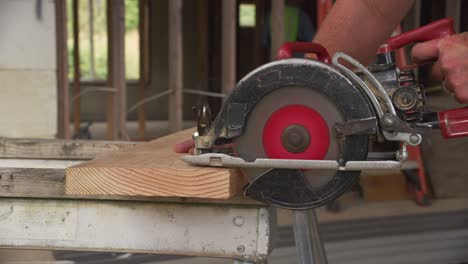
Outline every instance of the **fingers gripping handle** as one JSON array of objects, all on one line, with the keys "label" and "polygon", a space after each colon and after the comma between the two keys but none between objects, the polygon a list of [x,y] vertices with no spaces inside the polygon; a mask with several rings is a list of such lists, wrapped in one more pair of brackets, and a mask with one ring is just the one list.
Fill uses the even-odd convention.
[{"label": "fingers gripping handle", "polygon": [[468,136],[468,107],[456,109],[438,112],[438,117],[441,131],[444,138],[452,138]]},{"label": "fingers gripping handle", "polygon": [[291,58],[293,57],[293,53],[301,53],[305,54],[309,53],[316,54],[318,59],[323,62],[330,64],[331,62],[330,56],[327,50],[321,45],[317,43],[311,42],[288,42],[283,44],[278,51],[277,56],[279,60]]},{"label": "fingers gripping handle", "polygon": [[442,19],[418,28],[401,34],[391,38],[387,40],[386,44],[379,49],[378,53],[388,52],[395,50],[412,43],[419,42],[423,42],[441,38],[455,34],[453,23],[453,18],[448,18]]}]

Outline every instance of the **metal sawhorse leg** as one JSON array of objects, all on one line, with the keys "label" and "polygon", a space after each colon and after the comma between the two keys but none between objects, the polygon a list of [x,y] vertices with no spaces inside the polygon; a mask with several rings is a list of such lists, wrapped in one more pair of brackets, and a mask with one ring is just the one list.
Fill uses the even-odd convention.
[{"label": "metal sawhorse leg", "polygon": [[318,227],[318,222],[314,208],[309,210],[295,210],[293,213],[294,234],[298,259],[298,264],[326,264],[328,263],[323,244],[321,240]]}]

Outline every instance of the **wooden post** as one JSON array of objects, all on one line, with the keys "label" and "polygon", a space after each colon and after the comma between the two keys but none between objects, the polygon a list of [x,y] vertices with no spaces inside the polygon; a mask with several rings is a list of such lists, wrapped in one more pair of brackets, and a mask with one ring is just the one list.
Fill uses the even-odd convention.
[{"label": "wooden post", "polygon": [[254,66],[257,67],[264,63],[264,56],[265,56],[263,44],[263,40],[262,38],[265,25],[264,26],[265,20],[265,0],[255,0],[256,12],[255,34],[254,39],[254,43],[253,43],[255,51]]},{"label": "wooden post", "polygon": [[68,73],[69,69],[68,64],[67,35],[67,8],[66,1],[56,0],[55,5],[56,33],[57,59],[57,85],[58,105],[57,112],[58,138],[66,139],[70,139],[70,132],[69,125],[70,121],[69,96]]},{"label": "wooden post", "polygon": [[73,99],[74,97],[73,105],[73,109],[74,133],[76,134],[79,132],[81,120],[80,114],[81,108],[81,99],[79,95],[80,93],[80,63],[79,40],[79,16],[78,12],[79,12],[78,0],[73,0],[73,8],[72,12],[73,18],[73,41],[74,45],[73,54],[74,76],[73,83]]},{"label": "wooden post", "polygon": [[271,60],[275,60],[277,52],[280,46],[284,43],[285,39],[285,28],[284,24],[285,2],[284,0],[271,0],[272,5],[271,12],[271,55],[270,53]]},{"label": "wooden post", "polygon": [[445,1],[445,7],[446,17],[453,17],[454,21],[454,26],[455,32],[460,32],[460,28],[461,6],[461,0],[452,0],[448,1]]},{"label": "wooden post", "polygon": [[222,92],[226,94],[230,92],[234,88],[236,80],[236,31],[237,25],[236,4],[236,0],[223,0],[222,3],[222,49],[221,53],[222,59],[222,71],[221,76],[222,88]]},{"label": "wooden post", "polygon": [[108,63],[108,80],[109,86],[115,90],[114,92],[109,95],[108,112],[110,109],[112,113],[108,113],[108,138],[116,140],[126,139],[126,89],[125,66],[125,51],[124,47],[125,39],[125,12],[123,0],[112,0],[107,2],[108,13]]},{"label": "wooden post", "polygon": [[169,74],[169,87],[172,91],[169,97],[169,130],[172,132],[180,131],[183,127],[183,62],[182,29],[182,0],[170,0],[169,3]]},{"label": "wooden post", "polygon": [[[146,86],[149,81],[150,72],[149,63],[150,54],[149,49],[149,0],[139,0],[139,32],[140,40],[139,38],[140,54],[140,73],[138,93],[138,100],[140,101],[146,99]],[[145,104],[138,106],[138,133],[140,140],[145,140],[146,118],[145,108]]]},{"label": "wooden post", "polygon": [[197,3],[198,40],[198,58],[199,68],[198,66],[199,74],[199,86],[201,90],[208,90],[208,67],[209,63],[208,58],[209,60],[208,43],[208,20],[209,16],[208,7],[208,0],[199,0]]}]

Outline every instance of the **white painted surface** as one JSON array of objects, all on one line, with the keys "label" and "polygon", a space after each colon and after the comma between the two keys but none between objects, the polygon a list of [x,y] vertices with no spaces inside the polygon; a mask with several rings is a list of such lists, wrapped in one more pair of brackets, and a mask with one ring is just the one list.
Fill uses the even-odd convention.
[{"label": "white painted surface", "polygon": [[[160,254],[188,255],[256,259],[265,257],[265,250],[269,250],[270,245],[263,245],[265,239],[258,237],[267,235],[271,232],[258,232],[259,226],[268,229],[268,212],[260,207],[232,205],[209,205],[182,203],[182,204],[115,201],[87,201],[18,199],[2,198],[0,202],[0,247],[51,249],[56,248],[82,250],[136,252]],[[241,225],[233,223],[236,217],[242,217]]]},{"label": "white painted surface", "polygon": [[44,70],[56,70],[56,64],[55,20],[53,0],[42,0],[42,19],[36,17],[36,0],[0,0],[0,69]]},{"label": "white painted surface", "polygon": [[36,14],[36,1],[26,0],[1,0],[0,5],[0,88],[2,93],[0,97],[0,120],[2,124],[0,131],[0,137],[19,137],[54,138],[57,130],[57,100],[56,57],[55,27],[54,4],[53,0],[42,1],[40,20]]}]

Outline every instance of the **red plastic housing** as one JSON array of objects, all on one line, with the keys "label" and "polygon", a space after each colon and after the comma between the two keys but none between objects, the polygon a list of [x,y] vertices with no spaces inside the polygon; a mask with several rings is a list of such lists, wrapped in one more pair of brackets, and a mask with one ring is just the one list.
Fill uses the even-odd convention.
[{"label": "red plastic housing", "polygon": [[317,43],[311,42],[287,42],[282,45],[278,51],[277,56],[279,60],[291,58],[293,57],[293,53],[316,54],[318,60],[323,62],[329,64],[331,63],[331,59],[329,54],[327,50],[321,45]]},{"label": "red plastic housing", "polygon": [[391,51],[396,50],[411,43],[419,42],[423,42],[441,38],[455,34],[453,23],[453,18],[445,18],[426,25],[421,27],[401,34],[391,38],[387,40],[386,45],[382,46],[378,51],[378,53],[382,53]]},{"label": "red plastic housing", "polygon": [[468,136],[468,107],[466,108],[461,108],[438,112],[439,122],[442,134],[444,138],[454,138],[459,137]]}]

